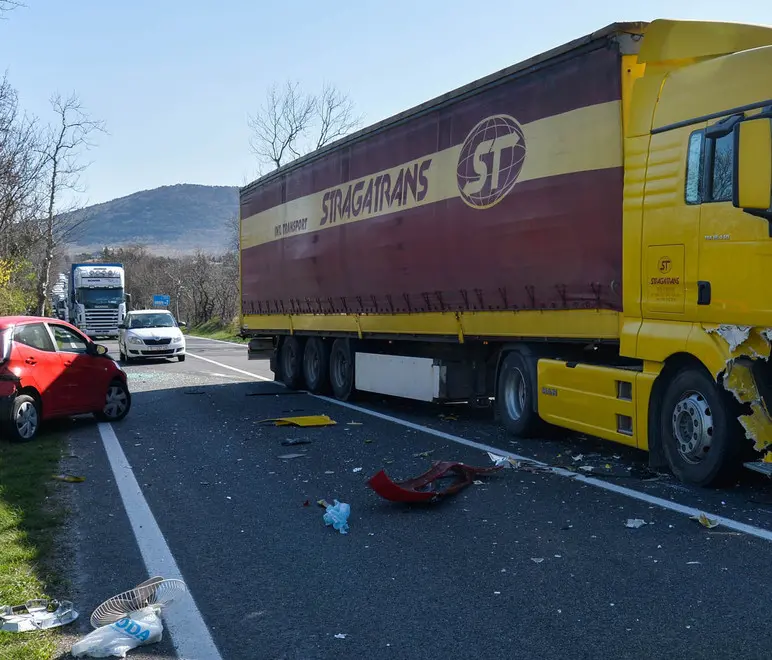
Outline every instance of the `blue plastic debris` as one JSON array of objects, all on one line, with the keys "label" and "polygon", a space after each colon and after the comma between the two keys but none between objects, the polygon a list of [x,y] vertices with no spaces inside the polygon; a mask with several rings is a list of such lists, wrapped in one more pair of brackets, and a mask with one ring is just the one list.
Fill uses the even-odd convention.
[{"label": "blue plastic debris", "polygon": [[348,530],[349,526],[347,521],[350,514],[350,506],[346,503],[342,503],[334,499],[334,505],[328,505],[323,516],[324,521],[327,526],[331,525],[342,534],[346,534]]}]

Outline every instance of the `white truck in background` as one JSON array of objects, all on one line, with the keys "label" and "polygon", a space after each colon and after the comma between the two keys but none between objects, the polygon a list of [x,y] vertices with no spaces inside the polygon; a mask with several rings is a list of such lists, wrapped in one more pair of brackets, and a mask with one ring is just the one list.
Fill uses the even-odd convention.
[{"label": "white truck in background", "polygon": [[90,337],[104,337],[117,338],[119,333],[118,326],[123,323],[126,315],[125,271],[122,264],[118,263],[72,263],[67,290],[67,301],[66,308],[69,322],[75,325]]},{"label": "white truck in background", "polygon": [[69,322],[69,315],[67,307],[67,277],[65,273],[60,273],[56,282],[53,286],[51,292],[51,300],[52,314],[55,318]]}]

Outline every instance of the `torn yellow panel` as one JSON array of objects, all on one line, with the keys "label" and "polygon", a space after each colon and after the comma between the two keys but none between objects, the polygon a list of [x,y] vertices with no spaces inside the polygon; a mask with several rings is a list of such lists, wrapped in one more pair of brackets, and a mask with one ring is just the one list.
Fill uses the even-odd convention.
[{"label": "torn yellow panel", "polygon": [[723,385],[725,389],[733,394],[739,403],[754,403],[760,400],[760,395],[754,378],[752,372],[750,364],[744,361],[734,361],[728,363],[726,373],[724,374]]},{"label": "torn yellow panel", "polygon": [[326,415],[315,415],[311,416],[301,416],[261,420],[259,423],[264,423],[273,422],[275,426],[285,426],[312,427],[336,425],[336,422]]},{"label": "torn yellow panel", "polygon": [[747,438],[755,441],[754,448],[758,451],[762,451],[772,445],[772,418],[766,408],[762,401],[756,401],[751,404],[752,414],[740,416],[739,420],[746,432]]},{"label": "torn yellow panel", "polygon": [[769,330],[756,327],[731,325],[715,325],[711,326],[705,325],[704,329],[707,334],[714,334],[720,336],[729,349],[730,360],[744,356],[768,360],[772,351],[772,347]]}]

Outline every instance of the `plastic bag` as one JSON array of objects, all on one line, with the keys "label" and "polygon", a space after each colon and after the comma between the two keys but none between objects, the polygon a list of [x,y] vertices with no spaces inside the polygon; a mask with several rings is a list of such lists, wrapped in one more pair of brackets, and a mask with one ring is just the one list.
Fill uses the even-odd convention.
[{"label": "plastic bag", "polygon": [[142,645],[160,642],[163,634],[163,625],[156,608],[148,607],[133,613],[109,625],[99,627],[73,645],[71,652],[73,657],[92,657],[97,658],[116,657],[125,658],[128,651]]},{"label": "plastic bag", "polygon": [[346,534],[349,528],[347,520],[350,514],[350,506],[346,503],[341,503],[337,500],[334,500],[334,506],[327,506],[323,518],[326,525],[331,525],[342,534]]}]

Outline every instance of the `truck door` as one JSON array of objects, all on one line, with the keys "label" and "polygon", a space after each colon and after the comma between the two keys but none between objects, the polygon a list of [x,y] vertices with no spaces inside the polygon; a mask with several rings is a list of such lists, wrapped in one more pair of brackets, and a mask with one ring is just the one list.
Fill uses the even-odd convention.
[{"label": "truck door", "polygon": [[701,136],[694,140],[690,137],[694,127],[669,130],[652,135],[647,167],[645,189],[641,265],[643,317],[652,319],[685,320],[694,315],[696,307],[696,281],[698,276],[699,246],[697,239],[700,229],[700,201],[690,202],[689,190],[699,181],[699,160],[695,172],[689,166],[692,152],[699,158]]},{"label": "truck door", "polygon": [[700,243],[700,259],[699,280],[702,291],[700,303],[700,321],[753,325],[759,323],[758,310],[772,310],[772,297],[767,282],[767,276],[772,265],[772,242],[769,222],[765,219],[753,216],[733,206],[733,184],[735,160],[735,144],[733,128],[746,117],[741,112],[711,122],[705,130],[700,132],[702,155]]}]

